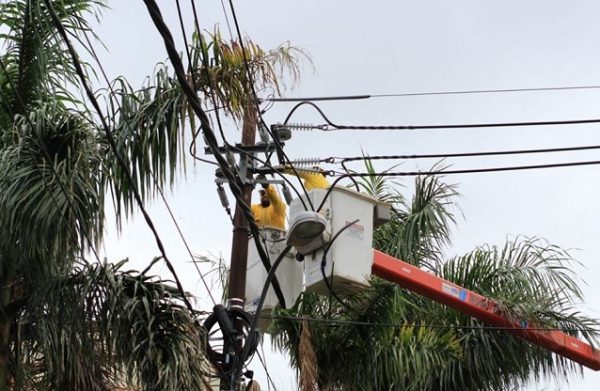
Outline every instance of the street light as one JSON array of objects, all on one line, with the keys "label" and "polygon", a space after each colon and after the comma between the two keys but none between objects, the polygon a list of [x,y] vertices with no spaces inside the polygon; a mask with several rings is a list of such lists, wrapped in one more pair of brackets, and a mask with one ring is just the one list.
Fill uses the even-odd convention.
[{"label": "street light", "polygon": [[304,211],[293,216],[288,233],[286,243],[296,248],[297,251],[301,254],[307,254],[325,244],[321,235],[325,230],[326,226],[326,221],[324,216],[317,212],[311,211]]}]

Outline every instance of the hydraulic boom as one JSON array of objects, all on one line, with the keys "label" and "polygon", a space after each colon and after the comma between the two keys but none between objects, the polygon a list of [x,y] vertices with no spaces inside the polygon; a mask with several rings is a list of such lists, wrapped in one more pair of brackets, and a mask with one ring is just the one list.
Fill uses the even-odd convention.
[{"label": "hydraulic boom", "polygon": [[554,330],[542,330],[524,319],[516,319],[507,317],[500,312],[498,303],[493,300],[433,275],[405,262],[390,256],[374,249],[374,260],[372,268],[372,274],[397,284],[405,288],[462,312],[493,326],[509,328],[508,332],[574,361],[593,370],[600,370],[600,351],[588,344],[563,332]]}]

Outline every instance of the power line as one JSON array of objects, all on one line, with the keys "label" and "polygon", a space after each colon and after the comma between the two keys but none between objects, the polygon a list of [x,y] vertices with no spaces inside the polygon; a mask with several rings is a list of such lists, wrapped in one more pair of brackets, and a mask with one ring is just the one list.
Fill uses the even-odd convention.
[{"label": "power line", "polygon": [[572,162],[548,164],[529,165],[502,167],[478,168],[472,169],[442,170],[427,171],[383,172],[364,173],[352,172],[339,173],[334,171],[329,171],[325,173],[330,176],[339,176],[333,182],[327,191],[321,203],[316,210],[317,212],[321,210],[335,186],[343,179],[348,178],[352,180],[356,177],[409,177],[435,175],[452,175],[495,172],[501,172],[525,170],[542,169],[581,166],[600,165],[600,161],[581,161],[579,162]]},{"label": "power line", "polygon": [[[152,179],[165,206],[169,215],[188,254],[193,261],[194,259],[191,249],[183,233],[179,224],[176,219],[163,191],[145,156],[142,154],[142,160],[151,174]],[[101,62],[85,30],[83,30],[84,37],[89,47],[89,50],[98,66],[112,96],[116,96],[109,79]],[[193,262],[192,262],[197,271],[210,298],[214,305],[216,301],[196,262]],[[129,129],[137,139],[139,146],[140,137],[137,131],[135,130],[130,122],[126,122]],[[123,109],[117,99],[116,104],[120,111]]]},{"label": "power line", "polygon": [[167,256],[164,246],[150,216],[146,210],[140,195],[131,175],[128,166],[121,155],[119,154],[115,139],[102,113],[100,106],[88,84],[76,52],[67,34],[50,1],[51,0],[44,0],[52,20],[66,45],[70,55],[77,74],[84,89],[87,95],[98,115],[110,146],[118,162],[121,166],[131,185],[134,197],[144,217],[146,223],[153,233],[156,242],[167,266],[181,295],[181,299],[193,317],[194,311],[192,304],[189,301],[172,263]]},{"label": "power line", "polygon": [[231,39],[233,39],[233,35],[230,23],[228,14],[227,13],[225,5],[223,0],[220,0],[220,1],[225,19],[228,31]]},{"label": "power line", "polygon": [[[210,70],[208,59],[204,54],[203,49],[202,38],[199,20],[195,4],[195,0],[190,0],[194,18],[194,22],[200,44],[202,56],[201,57],[206,75],[208,81],[211,89],[210,97],[212,101],[218,128],[221,136],[225,145],[230,145],[225,136],[219,112],[219,107],[216,99],[214,95],[214,90],[216,90],[213,79],[209,73],[209,68]],[[181,28],[186,48],[186,53],[188,58],[193,85],[195,90],[199,90],[196,84],[195,70],[191,60],[190,50],[187,47],[188,45],[187,40],[187,36],[183,21],[179,4],[179,0],[177,0],[178,9],[178,13],[181,25]]]},{"label": "power line", "polygon": [[[241,180],[231,171],[225,158],[220,155],[218,143],[212,130],[207,116],[202,108],[198,97],[188,81],[171,33],[163,18],[159,8],[155,0],[143,0],[156,27],[162,38],[169,57],[175,69],[175,73],[184,93],[188,99],[188,102],[195,114],[199,117],[206,141],[215,158],[219,164],[230,188],[234,196],[239,203],[240,209],[246,218],[255,241],[259,255],[266,269],[270,269],[267,255],[260,244],[259,237],[259,231],[249,205],[243,202],[243,196],[240,185]],[[276,280],[273,280],[273,287],[280,301],[284,302],[280,287]]]},{"label": "power line", "polygon": [[376,322],[357,321],[340,319],[330,319],[296,316],[276,315],[260,315],[261,318],[273,320],[290,320],[299,322],[304,321],[319,323],[328,323],[334,325],[349,325],[375,327],[395,327],[399,328],[406,327],[420,328],[439,329],[461,329],[465,330],[514,331],[550,331],[573,332],[589,332],[594,333],[600,331],[593,328],[576,328],[544,327],[532,327],[504,326],[470,325],[450,325],[436,324],[400,323]]},{"label": "power line", "polygon": [[[284,123],[286,125],[295,111],[303,105],[309,105],[318,111],[327,124],[322,126],[323,131],[344,130],[437,130],[483,128],[495,128],[518,127],[539,126],[572,125],[600,123],[600,119],[584,119],[562,120],[540,121],[505,122],[489,123],[455,124],[423,125],[399,125],[383,126],[361,125],[346,125],[333,123],[318,106],[311,102],[305,101],[294,106],[288,115]],[[328,128],[329,125],[332,129]]]},{"label": "power line", "polygon": [[583,86],[572,86],[550,87],[526,88],[498,89],[476,90],[459,90],[451,91],[429,92],[398,93],[380,94],[366,94],[352,95],[330,96],[304,97],[265,98],[261,101],[280,102],[320,101],[358,100],[377,98],[406,97],[419,96],[454,95],[480,94],[501,93],[531,92],[554,91],[579,90],[589,90],[600,89],[600,85],[587,85]]},{"label": "power line", "polygon": [[267,377],[269,387],[269,391],[272,385],[274,391],[277,391],[277,388],[267,368],[266,361],[260,351],[257,351],[257,355],[259,359]]},{"label": "power line", "polygon": [[[212,100],[218,127],[223,140],[226,146],[231,147],[227,141],[224,133],[214,92],[216,88],[213,80],[209,73],[209,63],[207,57],[202,50],[202,59],[207,78],[209,80],[211,91],[210,97]],[[262,263],[268,271],[270,266],[268,257],[258,238],[258,227],[254,221],[250,219],[246,219],[251,230],[254,236],[254,241]],[[200,40],[202,40],[200,25],[195,5],[195,0],[190,0],[191,5],[193,12],[195,26]],[[273,288],[279,301],[284,305],[285,301],[278,279],[276,277],[273,282]],[[192,76],[192,81],[195,90],[198,90],[196,83],[195,71],[192,63],[189,49],[186,48],[190,69]],[[179,0],[177,0],[179,17],[182,31],[187,47],[186,33],[182,18],[181,11],[179,4]],[[247,208],[242,189],[242,198],[236,198],[236,204],[243,203],[242,207]],[[226,168],[230,169],[229,164]],[[202,47],[202,42],[200,46]]]},{"label": "power line", "polygon": [[[275,143],[277,149],[284,161],[291,164],[291,162],[278,139],[268,127],[263,117],[258,103],[259,99],[254,86],[254,82],[252,74],[243,41],[234,5],[232,0],[229,0],[230,7],[240,45],[242,52],[244,62],[244,66],[247,74],[252,94],[254,98],[254,102],[256,105],[259,118],[261,122]],[[312,210],[314,210],[314,207],[306,189],[301,180],[300,185]],[[292,164],[291,168],[294,174],[298,177],[298,173]]]},{"label": "power line", "polygon": [[334,163],[336,160],[343,164],[346,162],[364,160],[400,160],[423,159],[437,158],[441,159],[446,158],[476,157],[527,154],[552,153],[561,152],[569,152],[591,150],[595,150],[600,149],[600,145],[583,145],[585,146],[564,147],[537,149],[508,150],[498,151],[481,151],[471,152],[449,153],[427,154],[397,155],[382,155],[368,156],[342,157],[332,157],[319,160],[326,162]]},{"label": "power line", "polygon": [[499,172],[525,170],[557,168],[581,166],[600,165],[600,161],[580,161],[578,162],[570,162],[532,165],[528,165],[501,167],[477,168],[473,169],[442,170],[430,171],[417,171],[395,172],[361,173],[341,173],[329,172],[329,174],[339,175],[339,178],[333,184],[337,183],[340,179],[351,177],[370,177],[374,176],[391,177],[413,176],[434,175],[450,175],[463,174],[480,173]]}]

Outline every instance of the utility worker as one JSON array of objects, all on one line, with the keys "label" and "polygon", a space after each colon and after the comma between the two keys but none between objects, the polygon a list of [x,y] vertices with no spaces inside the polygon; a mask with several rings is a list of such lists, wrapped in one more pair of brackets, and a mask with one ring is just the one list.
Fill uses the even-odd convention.
[{"label": "utility worker", "polygon": [[285,230],[286,204],[280,199],[274,186],[267,184],[261,184],[263,188],[259,190],[260,194],[260,203],[251,205],[252,212],[257,224],[260,228],[269,227]]},{"label": "utility worker", "polygon": [[284,172],[291,175],[296,175],[304,180],[304,186],[307,191],[314,189],[327,189],[331,186],[325,175],[325,171],[319,167],[315,165],[310,171],[305,169],[298,169],[297,168],[295,172],[291,167],[286,168]]}]

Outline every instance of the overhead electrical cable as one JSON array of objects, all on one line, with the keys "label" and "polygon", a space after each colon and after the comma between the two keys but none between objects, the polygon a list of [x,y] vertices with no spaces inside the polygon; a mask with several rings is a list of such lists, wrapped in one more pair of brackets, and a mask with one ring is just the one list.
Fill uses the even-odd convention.
[{"label": "overhead electrical cable", "polygon": [[126,163],[118,151],[114,137],[102,113],[100,106],[87,82],[85,74],[82,68],[77,54],[65,30],[52,5],[50,0],[44,0],[45,4],[48,9],[51,18],[67,47],[77,74],[84,89],[89,99],[97,113],[109,144],[119,164],[122,168],[132,187],[133,194],[136,202],[148,226],[151,230],[166,265],[172,275],[178,291],[181,295],[181,299],[189,311],[191,316],[194,316],[195,311],[185,292],[173,265],[166,254],[166,250],[150,216],[146,210],[140,195]]},{"label": "overhead electrical cable", "polygon": [[338,161],[341,163],[353,161],[368,160],[409,160],[413,159],[448,158],[474,157],[493,156],[528,154],[552,153],[561,152],[569,152],[591,150],[596,150],[600,149],[600,145],[583,145],[585,146],[564,147],[537,149],[505,150],[499,151],[480,151],[470,152],[448,153],[426,154],[398,155],[384,155],[344,157],[332,157],[320,160],[332,163]]},{"label": "overhead electrical cable", "polygon": [[228,14],[223,0],[220,0],[220,1],[225,19],[228,31],[231,39],[233,39],[233,35],[230,23]]},{"label": "overhead electrical cable", "polygon": [[316,210],[318,212],[321,210],[334,187],[342,180],[347,178],[350,179],[358,177],[409,177],[435,175],[450,175],[471,174],[497,172],[502,172],[528,170],[571,167],[582,166],[600,165],[600,161],[581,161],[577,162],[571,162],[514,166],[465,169],[441,170],[419,171],[389,172],[391,171],[369,173],[371,172],[348,172],[340,173],[330,170],[325,173],[329,176],[338,176],[331,185],[324,197],[322,202]]},{"label": "overhead electrical cable", "polygon": [[261,99],[262,101],[279,102],[321,101],[357,100],[376,98],[407,97],[420,96],[453,95],[484,94],[505,93],[528,92],[558,91],[575,90],[591,90],[600,89],[600,85],[586,85],[582,86],[543,87],[535,88],[519,88],[505,89],[461,90],[449,91],[427,92],[400,93],[378,94],[362,94],[352,95],[330,96],[302,97],[265,98]]},{"label": "overhead electrical cable", "polygon": [[[244,64],[252,94],[254,99],[254,103],[257,108],[257,113],[261,122],[273,140],[280,154],[287,163],[291,163],[291,162],[278,139],[271,131],[263,118],[260,110],[258,96],[255,89],[253,76],[249,64],[238,20],[232,0],[229,0],[230,7],[236,30],[243,56]],[[314,206],[302,181],[298,181],[312,210],[314,210]],[[297,177],[299,177],[298,173],[293,165],[289,165],[292,171]]]},{"label": "overhead electrical cable", "polygon": [[341,174],[339,179],[346,177],[360,177],[383,176],[391,177],[410,176],[435,175],[452,175],[461,174],[482,173],[497,172],[514,171],[540,169],[559,168],[581,166],[600,165],[600,160],[596,161],[587,161],[569,162],[529,165],[480,168],[468,169],[437,170],[433,171],[416,171],[396,172],[362,173],[354,172]]},{"label": "overhead electrical cable", "polygon": [[331,121],[317,105],[311,102],[305,101],[294,106],[285,120],[284,124],[288,123],[292,115],[296,110],[304,105],[309,105],[319,112],[319,113],[326,122],[326,126],[319,126],[323,131],[346,130],[437,130],[483,128],[495,128],[541,126],[568,125],[591,124],[600,123],[600,119],[593,118],[589,119],[558,120],[544,121],[499,122],[493,123],[450,124],[426,125],[393,125],[389,126],[351,125],[337,124]]},{"label": "overhead electrical cable", "polygon": [[357,321],[341,319],[332,319],[297,316],[275,315],[261,315],[261,318],[275,320],[289,320],[301,322],[304,321],[322,323],[328,323],[332,325],[350,325],[374,327],[395,327],[400,328],[404,327],[436,329],[462,329],[466,330],[515,331],[550,331],[573,332],[599,332],[600,330],[592,328],[548,327],[523,327],[476,325],[454,325],[432,324],[424,324],[404,322],[395,323],[387,322],[377,322]]},{"label": "overhead electrical cable", "polygon": [[[204,70],[206,73],[206,78],[209,82],[212,91],[209,95],[212,102],[219,131],[225,145],[230,146],[225,136],[219,112],[219,107],[213,92],[216,90],[213,79],[209,73],[210,71],[208,60],[203,51],[201,57],[203,64]],[[179,0],[176,0],[177,4],[178,16],[180,21],[180,25],[186,48],[186,52],[188,60],[190,71],[192,78],[192,83],[195,91],[199,90],[194,64],[193,64],[189,47],[186,30],[183,21]],[[194,25],[198,35],[198,40],[202,40],[201,30],[194,0],[190,0],[194,21]],[[202,41],[199,46],[202,48]]]},{"label": "overhead electrical cable", "polygon": [[264,357],[264,350],[262,355],[260,351],[257,351],[257,355],[265,373],[267,377],[268,383],[268,390],[270,390],[272,385],[274,391],[277,391],[277,388],[272,378],[268,369],[267,368],[266,361]]},{"label": "overhead electrical cable", "polygon": [[[267,256],[259,241],[259,231],[249,206],[243,200],[243,196],[239,187],[240,179],[229,169],[227,160],[219,153],[219,147],[215,136],[212,130],[207,116],[201,106],[200,101],[187,80],[183,65],[179,56],[169,29],[163,19],[159,8],[155,0],[144,0],[149,13],[164,42],[169,57],[174,67],[176,75],[192,109],[196,114],[199,117],[206,141],[209,147],[220,166],[223,173],[228,181],[229,187],[240,206],[240,210],[244,213],[255,241],[259,255],[264,264],[266,269],[270,270]],[[281,289],[276,279],[273,280],[273,288],[280,302],[285,303]]]},{"label": "overhead electrical cable", "polygon": [[[265,301],[271,281],[275,278],[275,274],[277,269],[283,260],[292,247],[287,245],[278,256],[268,273],[256,307],[255,315],[252,319],[252,322],[248,334],[252,339],[258,326],[258,320],[262,310],[263,305]],[[243,350],[240,355],[239,363],[243,365],[250,352],[251,343],[246,343]],[[238,365],[238,367],[233,369],[234,373],[233,372],[234,379],[240,378],[242,365]]]},{"label": "overhead electrical cable", "polygon": [[[265,162],[258,158],[253,154],[245,151],[227,142],[224,134],[219,112],[219,107],[213,93],[210,94],[212,100],[218,126],[220,132],[226,147],[239,153],[249,158],[260,162],[268,167],[273,168],[268,162]],[[208,60],[204,54],[202,56],[203,66],[207,75],[206,79],[209,80],[210,86],[212,90],[216,90],[213,79],[208,73],[210,70]],[[184,25],[179,0],[177,0],[178,15],[183,36],[186,48],[189,46],[186,36],[187,36]],[[201,31],[194,0],[190,0],[193,12],[195,27],[200,39],[201,39],[200,31]],[[199,90],[195,83],[196,77],[194,76],[195,70],[191,60],[191,55],[189,49],[186,49],[191,74],[195,90]],[[277,172],[292,188],[296,193],[306,209],[305,201],[301,198],[299,193],[290,181],[284,176]],[[198,133],[195,133],[193,140],[194,144]],[[252,74],[246,66],[247,75]],[[206,161],[201,159],[193,155],[196,160]],[[253,82],[251,79],[251,83],[253,86]],[[241,46],[243,51],[243,46]],[[258,107],[258,112],[260,111]]]},{"label": "overhead electrical cable", "polygon": [[[356,313],[359,312],[349,304],[342,300],[337,294],[333,288],[331,282],[327,276],[325,270],[327,263],[327,255],[332,246],[337,238],[347,229],[353,226],[360,220],[358,219],[347,223],[339,230],[335,233],[331,239],[324,248],[320,266],[320,270],[324,281],[329,292],[338,302],[351,311]],[[333,279],[333,268],[332,273],[331,279]]]},{"label": "overhead electrical cable", "polygon": [[[199,86],[197,84],[196,70],[192,60],[189,43],[187,37],[187,33],[184,24],[180,1],[176,0],[177,12],[184,43],[188,63],[188,67],[191,75],[192,85],[196,92],[200,90]],[[219,113],[219,107],[214,96],[214,92],[209,94],[213,104],[213,109],[210,111],[215,111],[216,118],[219,131],[224,144],[230,146],[225,136]],[[201,31],[197,14],[194,0],[190,0],[193,12],[195,28],[197,32],[199,41],[202,40]],[[210,88],[214,90],[213,78],[208,74],[209,70],[208,61],[203,52],[201,56],[204,69],[207,74],[207,80],[209,80]],[[202,160],[194,155],[193,155],[197,160]],[[192,142],[195,143],[195,136]],[[202,41],[200,46],[202,47]],[[205,110],[206,113],[209,110]]]},{"label": "overhead electrical cable", "polygon": [[[158,181],[158,180],[145,156],[142,154],[142,160],[150,173],[153,181],[172,221],[185,248],[192,261],[195,259],[183,232],[167,200],[163,190]],[[83,30],[84,37],[89,48],[89,50],[98,66],[112,96],[116,97],[117,95],[113,88],[102,64],[85,30]],[[196,262],[192,262],[197,271],[200,276],[204,286],[213,304],[216,304],[216,301]],[[130,122],[126,122],[129,129],[134,136],[139,146],[140,136]],[[116,105],[122,113],[122,108],[119,102],[116,100]]]},{"label": "overhead electrical cable", "polygon": [[[206,77],[209,81],[212,92],[209,94],[215,109],[215,114],[218,128],[224,143],[230,149],[235,148],[228,143],[223,130],[217,103],[214,93],[218,87],[214,85],[214,81],[209,73],[210,71],[208,59],[202,52],[203,67],[206,73]],[[254,241],[262,263],[267,271],[271,267],[269,259],[264,247],[262,247],[259,238],[258,240],[259,232],[258,227],[254,220],[247,219],[250,230],[254,237]],[[281,304],[285,307],[285,299],[278,280],[275,276],[273,283],[273,287],[277,297]],[[195,26],[199,39],[202,40],[201,30],[194,0],[190,0],[193,12]],[[189,49],[186,49],[194,88],[197,92],[195,70],[192,63]],[[180,7],[178,5],[178,11],[181,24],[182,33],[184,36],[186,47],[188,46],[186,36],[187,36],[181,13]],[[248,207],[243,196],[243,191],[240,191],[242,198],[236,198],[236,203],[244,207]],[[177,4],[179,5],[179,0],[177,0]],[[200,46],[202,47],[202,41]]]}]

